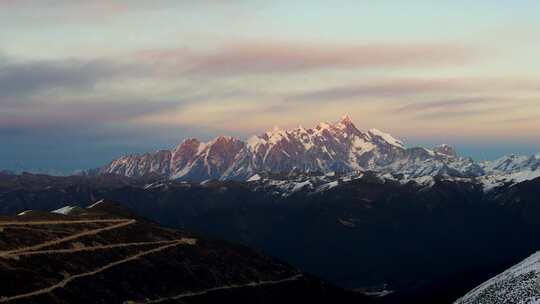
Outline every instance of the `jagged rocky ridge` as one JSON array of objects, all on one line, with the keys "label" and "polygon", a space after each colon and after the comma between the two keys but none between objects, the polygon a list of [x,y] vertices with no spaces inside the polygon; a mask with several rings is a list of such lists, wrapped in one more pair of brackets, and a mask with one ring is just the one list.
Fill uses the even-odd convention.
[{"label": "jagged rocky ridge", "polygon": [[196,139],[188,139],[172,150],[163,150],[153,153],[123,156],[100,170],[101,173],[111,173],[131,177],[139,177],[155,174],[174,179],[201,181],[210,179],[227,180],[248,180],[258,173],[289,173],[293,172],[310,173],[316,172],[325,174],[334,172],[361,174],[366,171],[373,171],[406,180],[438,176],[445,176],[461,178],[481,178],[488,189],[505,182],[526,180],[540,176],[540,154],[533,156],[509,156],[495,161],[478,163],[469,158],[459,156],[453,147],[444,144],[433,149],[418,147],[406,148],[403,142],[384,132],[374,129],[364,132],[356,128],[349,116],[345,116],[335,124],[321,123],[314,128],[306,129],[301,127],[291,130],[273,129],[261,135],[252,137],[245,142],[233,137],[221,136],[207,143],[203,143]]}]

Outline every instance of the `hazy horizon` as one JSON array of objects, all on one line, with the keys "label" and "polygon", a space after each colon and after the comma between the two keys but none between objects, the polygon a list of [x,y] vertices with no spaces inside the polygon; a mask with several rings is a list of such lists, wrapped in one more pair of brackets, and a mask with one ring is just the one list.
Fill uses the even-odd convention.
[{"label": "hazy horizon", "polygon": [[[171,150],[185,139],[190,138],[197,138],[202,141],[210,141],[219,136],[233,136],[245,141],[251,136],[261,135],[265,132],[270,131],[275,128],[291,130],[300,126],[281,127],[276,125],[256,133],[247,135],[243,134],[222,134],[195,136],[188,136],[173,143],[171,139],[162,139],[161,146],[142,146],[136,141],[135,146],[127,144],[123,151],[109,150],[101,150],[101,160],[93,159],[78,167],[73,165],[73,160],[67,159],[68,165],[63,167],[58,165],[58,160],[56,160],[49,166],[42,166],[47,163],[42,159],[36,159],[35,166],[30,166],[26,165],[21,162],[13,162],[11,167],[7,166],[0,169],[4,169],[19,172],[43,173],[55,175],[69,175],[76,171],[96,168],[104,166],[114,159],[124,155],[135,154],[140,154],[162,150]],[[521,154],[525,155],[538,153],[538,150],[531,149],[525,145],[514,145],[505,148],[495,144],[491,146],[482,145],[480,146],[474,144],[473,142],[460,145],[455,145],[443,140],[437,143],[415,139],[412,142],[400,137],[396,139],[402,140],[406,148],[418,147],[422,147],[430,149],[443,144],[449,144],[455,148],[460,156],[473,158],[476,161],[494,160],[500,157],[511,154]],[[318,123],[337,123],[339,119],[331,121],[322,121],[315,124],[303,126],[305,128],[315,128]],[[73,156],[85,155],[85,151],[76,151]],[[360,131],[367,132],[369,129],[361,129]],[[197,130],[193,130],[193,134],[197,134]],[[32,164],[32,162],[26,164]]]},{"label": "hazy horizon", "polygon": [[3,144],[0,153],[0,169],[19,170],[56,170],[65,172],[102,166],[120,155],[171,148],[189,136],[207,140],[220,135],[230,135],[242,138],[262,133],[276,125],[288,129],[300,125],[311,127],[322,121],[334,121],[349,113],[359,130],[380,129],[404,141],[407,146],[431,147],[444,143],[455,146],[460,154],[477,160],[494,159],[507,154],[532,154],[540,152],[540,77],[539,2],[535,1],[515,1],[506,4],[489,1],[406,1],[344,1],[340,6],[324,1],[196,1],[123,1],[10,0],[0,2],[0,134]]}]

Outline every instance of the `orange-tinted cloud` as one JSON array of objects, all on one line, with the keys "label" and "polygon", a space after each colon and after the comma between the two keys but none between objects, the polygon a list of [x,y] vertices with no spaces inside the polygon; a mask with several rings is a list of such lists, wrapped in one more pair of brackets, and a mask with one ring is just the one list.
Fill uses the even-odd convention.
[{"label": "orange-tinted cloud", "polygon": [[243,42],[234,44],[225,45],[209,51],[198,51],[182,48],[178,49],[150,50],[139,52],[135,55],[136,59],[159,64],[170,65],[185,72],[201,74],[229,75],[233,74],[270,73],[290,72],[330,68],[352,69],[412,67],[436,67],[448,65],[462,65],[475,57],[475,52],[468,48],[458,45],[437,44],[395,45],[390,44],[370,45],[346,45],[318,44],[287,42]]}]

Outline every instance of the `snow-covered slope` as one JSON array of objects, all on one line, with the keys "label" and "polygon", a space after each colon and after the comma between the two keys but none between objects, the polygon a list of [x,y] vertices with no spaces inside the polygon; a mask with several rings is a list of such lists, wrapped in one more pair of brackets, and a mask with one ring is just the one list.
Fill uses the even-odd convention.
[{"label": "snow-covered slope", "polygon": [[403,142],[386,133],[376,129],[363,132],[356,128],[349,116],[345,116],[337,123],[321,123],[312,129],[300,127],[290,130],[275,128],[260,135],[251,137],[245,142],[232,137],[221,136],[207,143],[203,143],[196,139],[188,139],[172,150],[163,150],[152,153],[125,156],[115,160],[100,171],[104,173],[110,173],[133,177],[155,174],[175,179],[201,181],[210,179],[229,180],[247,180],[259,173],[289,173],[293,172],[312,173],[316,172],[325,174],[333,172],[348,173],[374,171],[382,174],[401,175],[402,180],[421,179],[436,176],[447,176],[461,178],[479,178],[487,190],[512,181],[520,181],[540,176],[540,155],[528,157],[522,156],[510,156],[491,162],[477,163],[469,158],[460,157],[450,145],[443,145],[430,149],[418,147],[407,148]]},{"label": "snow-covered slope", "polygon": [[126,155],[110,163],[102,172],[113,173],[130,177],[139,176],[143,176],[152,173],[164,175],[170,175],[170,169],[172,152],[168,150],[163,150],[153,153],[146,153],[142,155]]},{"label": "snow-covered slope", "polygon": [[488,191],[502,185],[509,184],[516,184],[527,180],[531,180],[540,177],[540,154],[529,156],[511,155],[503,157],[494,161],[484,162],[480,165],[482,165],[486,174],[479,179],[484,185],[485,190]]},{"label": "snow-covered slope", "polygon": [[455,302],[455,304],[506,304],[510,303],[521,304],[540,304],[540,251],[533,255],[522,262],[499,275],[491,279],[474,289],[466,295]]},{"label": "snow-covered slope", "polygon": [[65,206],[61,208],[51,211],[51,213],[61,214],[66,215],[73,215],[77,213],[84,212],[84,209],[78,206],[74,205],[75,206]]},{"label": "snow-covered slope", "polygon": [[66,215],[70,213],[70,211],[74,209],[76,207],[74,206],[64,206],[64,207],[51,211],[51,213],[63,214]]},{"label": "snow-covered slope", "polygon": [[487,173],[491,175],[498,174],[504,174],[520,172],[525,171],[536,171],[540,170],[540,153],[535,155],[529,156],[511,155],[503,157],[494,161],[484,162],[483,165]]}]

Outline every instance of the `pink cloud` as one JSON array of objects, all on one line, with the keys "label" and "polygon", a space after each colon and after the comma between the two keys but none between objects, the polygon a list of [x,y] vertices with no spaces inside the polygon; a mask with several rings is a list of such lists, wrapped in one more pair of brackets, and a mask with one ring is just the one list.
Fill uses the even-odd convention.
[{"label": "pink cloud", "polygon": [[196,51],[184,48],[161,50],[148,50],[137,53],[135,58],[155,63],[170,64],[187,72],[207,74],[230,74],[287,72],[328,68],[344,68],[348,69],[369,68],[426,67],[449,65],[461,65],[475,57],[475,51],[459,45],[431,44],[401,45],[384,44],[378,45],[339,45],[284,42],[250,42],[225,45],[210,51]]}]

